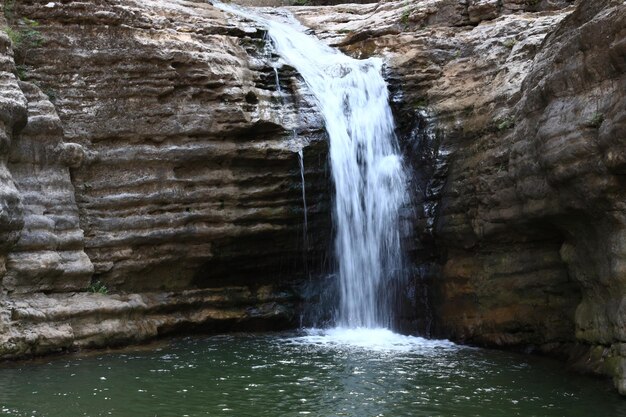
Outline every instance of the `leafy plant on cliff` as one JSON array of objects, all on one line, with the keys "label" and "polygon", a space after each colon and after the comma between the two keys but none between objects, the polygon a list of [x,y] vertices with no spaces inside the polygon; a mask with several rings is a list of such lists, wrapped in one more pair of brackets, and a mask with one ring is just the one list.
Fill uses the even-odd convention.
[{"label": "leafy plant on cliff", "polygon": [[591,128],[599,128],[604,121],[605,120],[605,116],[601,113],[597,112],[595,112],[587,122],[586,125],[587,126]]},{"label": "leafy plant on cliff", "polygon": [[51,89],[47,89],[43,90],[44,94],[46,94],[46,95],[50,101],[50,102],[55,103],[57,98],[57,93],[55,90]]},{"label": "leafy plant on cliff", "polygon": [[18,78],[19,79],[23,81],[27,79],[27,69],[25,65],[16,65],[16,74]]},{"label": "leafy plant on cliff", "polygon": [[12,46],[15,47],[21,42],[21,36],[20,32],[16,30],[11,27],[5,27],[4,29],[8,36]]},{"label": "leafy plant on cliff", "polygon": [[503,43],[503,45],[507,48],[511,49],[515,46],[517,42],[514,38],[512,38],[505,40]]},{"label": "leafy plant on cliff", "polygon": [[12,22],[15,18],[15,6],[17,2],[17,0],[5,0],[3,8],[3,13],[5,17],[8,22]]},{"label": "leafy plant on cliff", "polygon": [[5,0],[3,8],[4,15],[8,24],[9,25],[2,29],[6,32],[10,40],[15,55],[16,75],[23,80],[26,78],[26,61],[29,54],[32,50],[42,45],[44,39],[39,30],[39,22],[25,17],[19,17],[16,8],[18,4],[18,0]]},{"label": "leafy plant on cliff", "polygon": [[425,109],[428,105],[428,101],[427,98],[423,97],[420,97],[413,102],[413,108],[417,110]]},{"label": "leafy plant on cliff", "polygon": [[11,40],[13,48],[19,52],[25,54],[32,49],[41,46],[43,43],[43,38],[40,32],[38,31],[39,23],[34,20],[26,18],[20,18],[15,26],[6,28],[6,32]]},{"label": "leafy plant on cliff", "polygon": [[96,282],[92,282],[90,286],[88,287],[88,291],[95,294],[100,294],[104,295],[108,294],[108,289],[105,284],[100,281],[94,281]]},{"label": "leafy plant on cliff", "polygon": [[500,118],[494,119],[493,124],[494,127],[496,131],[500,132],[511,129],[514,127],[516,122],[514,117],[510,115],[509,116],[505,116]]},{"label": "leafy plant on cliff", "polygon": [[405,28],[408,27],[411,13],[411,9],[408,7],[406,7],[403,12],[401,16],[400,21]]}]

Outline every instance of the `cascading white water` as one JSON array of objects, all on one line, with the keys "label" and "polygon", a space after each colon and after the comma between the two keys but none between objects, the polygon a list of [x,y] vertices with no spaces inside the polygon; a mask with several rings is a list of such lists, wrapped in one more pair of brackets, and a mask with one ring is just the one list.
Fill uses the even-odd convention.
[{"label": "cascading white water", "polygon": [[381,74],[383,62],[379,59],[356,60],[348,57],[295,27],[234,7],[217,3],[217,7],[259,22],[266,26],[277,53],[300,73],[318,102],[330,140],[330,155],[332,174],[335,186],[334,217],[336,232],[335,248],[341,293],[337,324],[344,327],[389,327],[391,323],[391,306],[385,290],[390,280],[397,279],[402,272],[402,256],[399,225],[399,212],[406,199],[406,178],[394,131],[394,122],[388,102],[387,86]]}]

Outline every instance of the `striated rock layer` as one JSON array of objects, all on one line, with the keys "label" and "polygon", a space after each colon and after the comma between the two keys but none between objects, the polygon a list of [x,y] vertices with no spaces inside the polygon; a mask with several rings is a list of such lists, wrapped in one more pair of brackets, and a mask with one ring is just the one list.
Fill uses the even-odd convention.
[{"label": "striated rock layer", "polygon": [[[295,322],[298,301],[293,290],[298,281],[323,269],[329,238],[329,187],[326,163],[327,146],[323,126],[312,99],[295,72],[273,54],[260,29],[244,22],[231,21],[204,1],[116,1],[62,2],[12,1],[4,4],[5,23],[13,29],[0,32],[0,113],[2,142],[0,171],[1,233],[0,357],[14,357],[69,348],[135,342],[177,330],[285,327]],[[304,158],[310,236],[305,236],[299,153],[302,149]],[[7,34],[13,32],[13,48]]]},{"label": "striated rock layer", "polygon": [[315,28],[318,34],[356,56],[382,55],[388,58],[388,72],[407,157],[413,166],[418,238],[413,249],[418,285],[429,289],[414,305],[423,307],[421,328],[431,334],[473,344],[516,348],[563,355],[585,370],[612,376],[621,393],[626,393],[626,176],[626,7],[622,1],[535,2],[466,0],[428,0],[413,2],[389,2],[369,6],[345,5],[323,10],[318,8],[294,9],[304,23]]}]

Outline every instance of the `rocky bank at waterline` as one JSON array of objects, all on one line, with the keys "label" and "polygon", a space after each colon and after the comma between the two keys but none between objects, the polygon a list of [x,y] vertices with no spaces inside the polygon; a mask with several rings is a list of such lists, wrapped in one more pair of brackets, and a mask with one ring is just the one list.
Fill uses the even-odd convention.
[{"label": "rocky bank at waterline", "polygon": [[[198,1],[130,1],[46,2],[5,0],[3,25],[38,34],[12,47],[9,33],[0,32],[0,117],[2,141],[1,233],[2,293],[0,316],[0,353],[8,358],[78,347],[131,343],[176,331],[296,326],[300,300],[295,289],[301,280],[328,270],[332,237],[328,148],[322,118],[302,78],[273,52],[262,27]],[[415,301],[402,311],[423,331],[462,342],[563,354],[586,370],[612,376],[619,390],[626,391],[626,137],[626,8],[622,1],[520,1],[426,0],[422,1],[290,8],[300,21],[329,43],[355,58],[384,57],[401,147],[411,169],[412,206],[416,216],[411,253]],[[298,151],[303,148],[309,233],[303,240],[303,211]],[[33,28],[23,18],[38,22]]]}]

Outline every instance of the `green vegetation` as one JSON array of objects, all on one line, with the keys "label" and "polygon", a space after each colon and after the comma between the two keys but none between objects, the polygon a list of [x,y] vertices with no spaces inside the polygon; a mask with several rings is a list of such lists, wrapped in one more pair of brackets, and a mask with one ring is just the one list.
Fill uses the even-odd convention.
[{"label": "green vegetation", "polygon": [[498,173],[500,173],[508,171],[508,161],[504,162],[502,162],[495,165],[497,174]]},{"label": "green vegetation", "polygon": [[504,41],[503,44],[505,47],[511,49],[517,44],[517,40],[513,38],[509,38]]},{"label": "green vegetation", "polygon": [[515,126],[515,119],[513,116],[509,115],[504,117],[498,118],[493,120],[493,125],[496,131],[500,132],[511,129]]},{"label": "green vegetation", "polygon": [[27,67],[24,65],[16,65],[16,74],[19,80],[25,81],[27,78]]},{"label": "green vegetation", "polygon": [[9,27],[4,28],[4,29],[8,36],[11,42],[12,46],[14,46],[18,45],[21,41],[21,34],[17,31],[14,29],[10,27]]},{"label": "green vegetation", "polygon": [[15,55],[16,73],[19,79],[24,80],[27,76],[27,70],[26,61],[29,54],[32,50],[43,45],[44,39],[39,30],[39,22],[25,17],[19,17],[16,8],[18,4],[18,0],[5,0],[3,7],[3,12],[8,25],[2,29],[6,32],[11,42],[11,45]]},{"label": "green vegetation", "polygon": [[94,281],[96,282],[92,282],[90,286],[88,287],[88,291],[95,294],[100,294],[104,295],[108,294],[108,289],[105,284],[100,281]]},{"label": "green vegetation", "polygon": [[416,99],[413,103],[413,108],[417,110],[426,108],[428,106],[428,102],[427,98],[423,97]]},{"label": "green vegetation", "polygon": [[5,17],[8,22],[12,22],[15,18],[15,5],[17,1],[18,0],[5,0],[3,8],[3,13]]},{"label": "green vegetation", "polygon": [[43,43],[43,38],[41,34],[38,30],[39,24],[37,21],[26,18],[20,18],[14,26],[5,27],[5,31],[8,35],[14,49],[28,52],[31,49],[41,46]]},{"label": "green vegetation", "polygon": [[57,93],[55,90],[49,89],[47,89],[43,91],[46,95],[50,101],[51,103],[55,103],[55,102],[57,98]]},{"label": "green vegetation", "polygon": [[400,21],[405,27],[405,28],[409,25],[409,21],[411,13],[412,10],[408,7],[406,7],[403,12],[401,16]]},{"label": "green vegetation", "polygon": [[597,112],[595,112],[587,122],[586,125],[587,126],[591,128],[599,128],[604,121],[605,120],[605,116],[601,113]]}]

